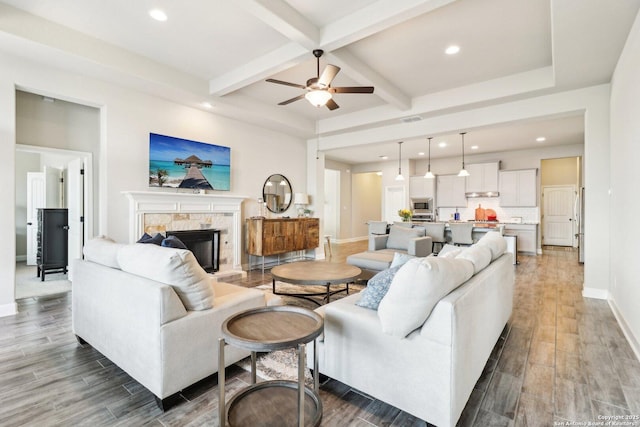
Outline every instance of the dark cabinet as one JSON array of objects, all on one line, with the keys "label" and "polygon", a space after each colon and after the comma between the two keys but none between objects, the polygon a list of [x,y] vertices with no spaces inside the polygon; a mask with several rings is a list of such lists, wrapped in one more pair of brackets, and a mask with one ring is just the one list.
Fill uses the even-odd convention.
[{"label": "dark cabinet", "polygon": [[46,273],[67,272],[68,256],[68,209],[60,209],[40,208],[37,214],[38,227],[37,236],[37,273],[43,282]]}]

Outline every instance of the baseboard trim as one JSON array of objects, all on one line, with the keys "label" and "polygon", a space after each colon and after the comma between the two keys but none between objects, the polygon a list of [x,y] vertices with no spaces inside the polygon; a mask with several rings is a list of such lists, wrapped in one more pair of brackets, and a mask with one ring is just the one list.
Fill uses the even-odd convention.
[{"label": "baseboard trim", "polygon": [[610,299],[608,302],[616,319],[622,330],[625,337],[629,343],[637,358],[640,360],[640,344],[629,327],[628,323],[625,320],[618,308],[614,300]]},{"label": "baseboard trim", "polygon": [[586,298],[600,299],[604,300],[608,300],[610,296],[610,295],[609,291],[602,289],[592,288],[588,288],[584,287],[582,292],[582,296]]},{"label": "baseboard trim", "polygon": [[16,262],[23,262],[27,260],[27,256],[25,255],[17,255],[16,258]]},{"label": "baseboard trim", "polygon": [[17,305],[14,301],[14,303],[0,305],[0,317],[4,317],[14,315],[18,313],[17,309]]},{"label": "baseboard trim", "polygon": [[349,243],[361,241],[369,239],[368,238],[368,236],[362,236],[360,237],[356,237],[344,239],[332,239],[331,242],[336,244]]}]

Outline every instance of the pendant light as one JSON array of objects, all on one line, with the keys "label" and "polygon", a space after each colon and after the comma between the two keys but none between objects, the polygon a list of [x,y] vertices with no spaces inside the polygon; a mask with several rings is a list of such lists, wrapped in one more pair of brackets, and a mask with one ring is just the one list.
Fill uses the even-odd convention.
[{"label": "pendant light", "polygon": [[430,165],[430,148],[432,137],[428,137],[428,170],[424,176],[424,178],[431,179],[435,178],[434,174],[431,172]]},{"label": "pendant light", "polygon": [[468,172],[465,168],[464,155],[464,136],[467,132],[461,132],[460,134],[462,138],[462,167],[458,174],[459,177],[465,177],[470,176]]},{"label": "pendant light", "polygon": [[399,165],[398,172],[399,170],[397,177],[394,179],[397,181],[404,181],[404,178],[401,171],[401,146],[403,142],[401,140],[399,143],[398,141],[399,147]]}]

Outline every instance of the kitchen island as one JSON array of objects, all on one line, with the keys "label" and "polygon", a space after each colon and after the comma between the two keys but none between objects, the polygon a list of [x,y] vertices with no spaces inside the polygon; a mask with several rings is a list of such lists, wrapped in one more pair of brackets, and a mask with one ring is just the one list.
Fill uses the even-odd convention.
[{"label": "kitchen island", "polygon": [[[538,242],[537,231],[538,223],[532,222],[519,223],[501,222],[471,221],[457,221],[460,222],[473,222],[474,226],[472,232],[472,237],[474,242],[479,240],[486,232],[493,231],[500,231],[502,234],[515,235],[517,239],[517,248],[518,252],[529,254],[535,254],[539,252],[538,247]],[[448,221],[445,227],[445,237],[447,242],[451,243],[451,233]],[[423,226],[425,222],[413,222],[412,225],[417,228]]]}]

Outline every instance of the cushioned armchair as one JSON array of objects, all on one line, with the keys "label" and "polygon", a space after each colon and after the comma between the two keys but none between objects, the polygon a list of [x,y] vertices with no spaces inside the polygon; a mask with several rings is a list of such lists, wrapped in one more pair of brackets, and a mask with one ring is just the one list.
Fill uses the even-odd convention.
[{"label": "cushioned armchair", "polygon": [[424,228],[416,228],[400,227],[395,225],[390,227],[389,233],[382,235],[369,235],[368,251],[351,255],[347,259],[347,263],[358,267],[366,271],[377,272],[389,268],[394,258],[395,253],[402,253],[418,257],[426,257],[432,252],[432,241],[431,237],[425,236],[425,232]]}]

